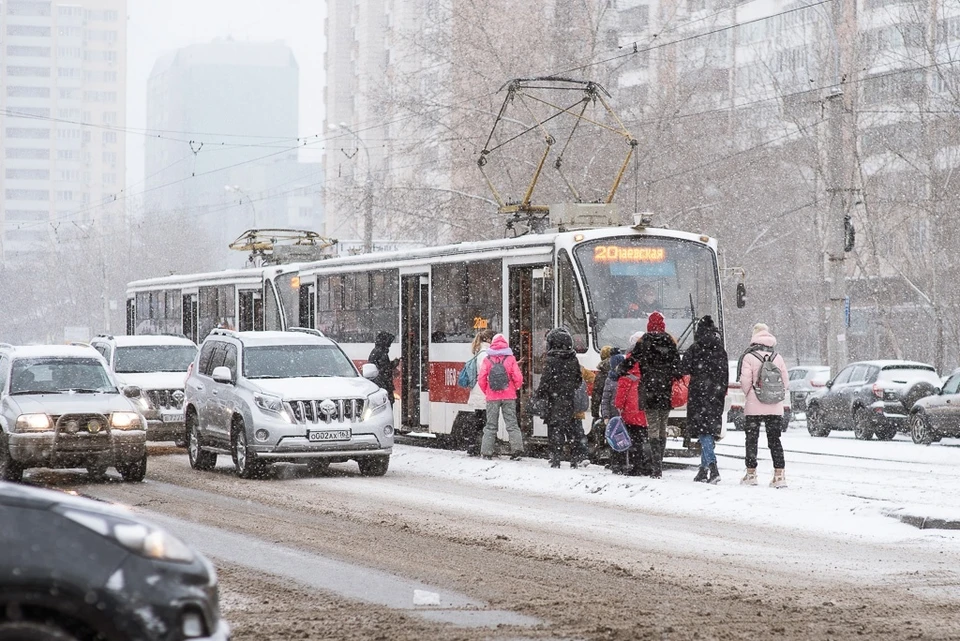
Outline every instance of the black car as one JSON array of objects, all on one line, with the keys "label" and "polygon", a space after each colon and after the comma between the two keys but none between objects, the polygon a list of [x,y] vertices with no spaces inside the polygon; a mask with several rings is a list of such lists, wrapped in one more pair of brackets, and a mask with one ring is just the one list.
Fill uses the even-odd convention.
[{"label": "black car", "polygon": [[0,638],[36,641],[204,640],[225,641],[229,639],[228,627],[219,614],[217,575],[210,563],[179,540],[118,507],[54,491],[0,482]]},{"label": "black car", "polygon": [[899,432],[910,430],[909,411],[919,399],[936,393],[941,382],[932,366],[923,363],[893,360],[853,362],[845,368],[820,391],[807,398],[807,424],[809,433],[816,437],[827,437],[832,430],[853,430],[856,438],[869,441],[875,434],[879,440],[890,440]]},{"label": "black car", "polygon": [[916,402],[911,411],[911,437],[915,443],[927,445],[940,440],[944,437],[960,437],[960,370],[956,370],[944,383],[942,390],[937,394],[923,398]]}]

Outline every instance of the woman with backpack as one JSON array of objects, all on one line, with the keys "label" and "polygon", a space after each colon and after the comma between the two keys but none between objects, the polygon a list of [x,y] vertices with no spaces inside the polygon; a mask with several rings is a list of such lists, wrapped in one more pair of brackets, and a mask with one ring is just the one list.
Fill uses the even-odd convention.
[{"label": "woman with backpack", "polygon": [[695,342],[684,353],[681,363],[681,373],[690,376],[688,390],[686,435],[690,438],[699,440],[701,447],[701,466],[693,481],[717,484],[720,480],[715,451],[715,439],[720,436],[722,427],[724,403],[728,385],[728,359],[721,337],[711,316],[704,316],[697,324],[694,334]]},{"label": "woman with backpack", "polygon": [[648,318],[647,331],[640,339],[632,352],[640,367],[641,381],[639,393],[640,407],[645,412],[648,428],[649,446],[651,453],[651,478],[661,478],[667,426],[669,414],[672,408],[673,382],[680,377],[680,357],[676,342],[672,336],[666,332],[665,320],[661,312],[654,312]]},{"label": "woman with backpack", "polygon": [[475,362],[476,371],[478,375],[476,382],[470,390],[468,406],[473,410],[473,414],[464,431],[464,439],[466,443],[466,451],[468,456],[476,457],[480,455],[481,442],[486,419],[486,398],[483,391],[479,385],[479,372],[496,332],[488,329],[478,333],[472,343],[472,352]]},{"label": "woman with backpack", "polygon": [[639,390],[641,382],[640,366],[634,357],[630,355],[620,366],[621,375],[619,379],[614,403],[620,414],[631,440],[631,447],[627,450],[625,460],[623,464],[624,473],[631,476],[640,476],[642,472],[643,454],[650,451],[645,445],[648,439],[648,431],[646,415],[639,405]]},{"label": "woman with backpack", "polygon": [[745,396],[745,454],[746,472],[741,482],[745,485],[757,485],[757,459],[760,424],[764,425],[769,449],[773,460],[774,474],[770,487],[786,488],[784,454],[781,439],[783,415],[783,403],[789,378],[784,359],[773,350],[777,342],[766,324],[759,323],[754,326],[750,345],[740,358],[738,365],[739,382]]},{"label": "woman with backpack", "polygon": [[523,387],[523,376],[515,357],[503,334],[494,334],[485,358],[478,370],[478,384],[484,395],[486,402],[486,417],[481,446],[481,456],[486,459],[491,459],[495,456],[499,418],[502,411],[510,443],[510,458],[515,461],[523,456],[523,442],[517,415],[517,401],[518,391]]},{"label": "woman with backpack", "polygon": [[[619,380],[621,376],[621,365],[625,359],[624,355],[618,351],[610,357],[609,373],[603,385],[601,405],[601,416],[605,426],[609,424],[610,420],[615,417],[619,417],[620,413],[614,404]],[[614,451],[611,447],[608,467],[616,474],[625,474],[626,453]]]},{"label": "woman with backpack", "polygon": [[565,443],[569,441],[571,451],[570,466],[575,469],[588,458],[582,423],[575,418],[576,411],[574,397],[582,381],[581,367],[574,349],[572,335],[562,327],[549,331],[546,337],[547,350],[544,371],[535,394],[538,404],[541,408],[541,416],[547,424],[551,451],[550,467],[559,468]]}]

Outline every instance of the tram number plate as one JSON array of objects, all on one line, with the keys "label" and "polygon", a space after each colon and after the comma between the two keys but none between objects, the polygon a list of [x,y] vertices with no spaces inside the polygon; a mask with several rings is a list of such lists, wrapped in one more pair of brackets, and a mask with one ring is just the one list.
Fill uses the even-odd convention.
[{"label": "tram number plate", "polygon": [[164,423],[170,423],[183,422],[184,416],[182,412],[161,412],[161,421]]},{"label": "tram number plate", "polygon": [[341,429],[339,430],[308,430],[308,441],[313,442],[342,441],[351,440],[351,429]]}]

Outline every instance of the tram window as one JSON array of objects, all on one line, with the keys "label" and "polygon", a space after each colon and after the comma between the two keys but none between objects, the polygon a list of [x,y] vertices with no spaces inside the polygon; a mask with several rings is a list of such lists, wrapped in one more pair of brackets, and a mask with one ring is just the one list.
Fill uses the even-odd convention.
[{"label": "tram window", "polygon": [[283,310],[286,327],[296,326],[299,322],[300,317],[299,310],[300,293],[299,295],[300,279],[296,274],[286,273],[276,277],[274,281],[280,300]]},{"label": "tram window", "polygon": [[264,279],[264,292],[263,297],[265,325],[263,329],[270,330],[280,330],[282,327],[278,304],[274,286],[272,280]]},{"label": "tram window", "polygon": [[330,304],[330,283],[328,278],[320,276],[317,280],[317,309],[321,312],[329,311],[331,309]]},{"label": "tram window", "polygon": [[470,343],[479,329],[489,328],[499,331],[502,327],[503,294],[502,289],[502,265],[500,260],[436,264],[432,269],[431,282],[432,299],[431,306],[432,343]]},{"label": "tram window", "polygon": [[389,331],[396,335],[399,317],[399,272],[395,270],[380,270],[372,272],[365,272],[317,277],[318,304],[318,329],[338,341],[356,343],[372,343],[378,331]]},{"label": "tram window", "polygon": [[586,352],[587,346],[587,328],[585,311],[582,297],[575,276],[570,258],[566,251],[561,250],[558,257],[559,281],[560,325],[566,327],[573,337],[575,349],[580,353]]}]

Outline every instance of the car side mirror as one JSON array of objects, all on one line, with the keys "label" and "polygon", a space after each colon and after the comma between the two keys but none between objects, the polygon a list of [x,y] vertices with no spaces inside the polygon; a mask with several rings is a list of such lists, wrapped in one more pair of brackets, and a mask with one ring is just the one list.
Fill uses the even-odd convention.
[{"label": "car side mirror", "polygon": [[133,399],[134,398],[139,398],[142,394],[142,390],[137,386],[130,385],[132,386],[125,386],[123,389],[123,393],[125,397]]},{"label": "car side mirror", "polygon": [[367,363],[362,366],[361,371],[363,378],[370,379],[375,379],[379,374],[379,370],[376,365],[371,363]]},{"label": "car side mirror", "polygon": [[831,388],[834,382],[834,379],[830,379],[825,383],[825,387],[830,388]]},{"label": "car side mirror", "polygon": [[212,373],[212,377],[215,382],[222,383],[232,383],[233,381],[232,375],[230,369],[225,366],[219,366],[214,369]]}]

